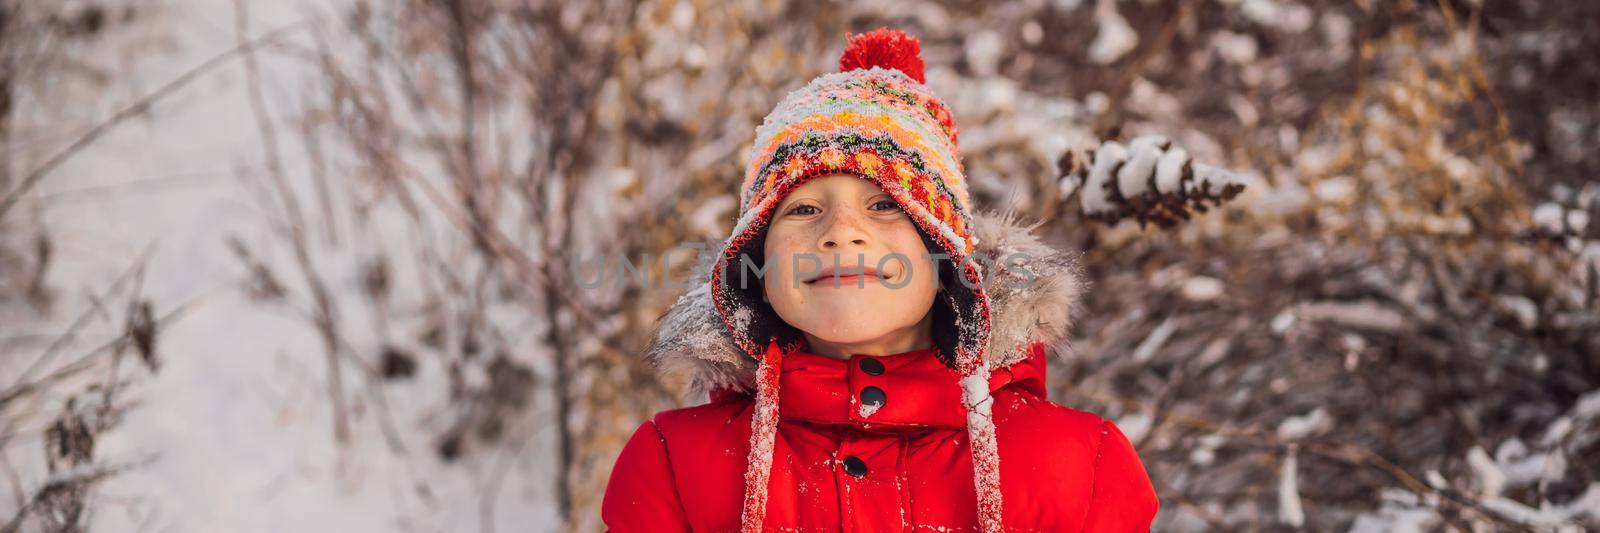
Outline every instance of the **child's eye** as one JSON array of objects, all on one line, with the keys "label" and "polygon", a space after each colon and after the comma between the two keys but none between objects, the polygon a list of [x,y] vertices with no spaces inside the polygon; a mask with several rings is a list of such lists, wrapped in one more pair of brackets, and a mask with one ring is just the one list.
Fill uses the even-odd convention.
[{"label": "child's eye", "polygon": [[[808,215],[817,213],[819,210],[815,206],[803,204],[792,208],[786,213],[792,215]],[[812,211],[801,211],[808,209]]]},{"label": "child's eye", "polygon": [[883,199],[872,204],[871,208],[875,210],[897,210],[900,208],[899,204],[891,199]]}]

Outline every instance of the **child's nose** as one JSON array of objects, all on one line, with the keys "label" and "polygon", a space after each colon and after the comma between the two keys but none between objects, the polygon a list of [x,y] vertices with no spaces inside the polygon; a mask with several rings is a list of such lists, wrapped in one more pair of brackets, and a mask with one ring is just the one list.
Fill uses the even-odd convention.
[{"label": "child's nose", "polygon": [[[824,241],[824,248],[831,248],[839,246],[838,242],[830,239]],[[865,240],[860,238],[853,238],[849,242],[854,245],[861,246],[865,245]]]},{"label": "child's nose", "polygon": [[835,249],[846,245],[861,246],[866,245],[868,236],[854,216],[847,214],[841,214],[829,217],[828,225],[822,234],[820,244],[822,249]]}]

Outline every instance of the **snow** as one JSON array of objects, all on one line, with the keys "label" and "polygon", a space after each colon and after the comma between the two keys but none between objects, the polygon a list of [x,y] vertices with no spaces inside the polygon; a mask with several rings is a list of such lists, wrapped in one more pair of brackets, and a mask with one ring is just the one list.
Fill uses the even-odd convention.
[{"label": "snow", "polygon": [[999,531],[999,512],[1003,505],[999,488],[999,457],[992,412],[993,400],[989,388],[989,371],[987,363],[980,363],[975,370],[963,376],[960,381],[967,413],[968,433],[972,440],[975,485],[978,493],[980,521],[985,531]]},{"label": "snow", "polygon": [[1567,470],[1565,454],[1560,452],[1538,453],[1530,453],[1525,443],[1519,439],[1514,437],[1502,443],[1497,449],[1493,460],[1496,467],[1504,472],[1507,485],[1512,486],[1524,486],[1530,483],[1545,481],[1552,481],[1554,476]]},{"label": "snow", "polygon": [[[1152,220],[1165,224],[1175,223],[1179,216],[1187,217],[1191,209],[1202,210],[1191,203],[1208,201],[1218,205],[1234,197],[1222,194],[1231,188],[1231,195],[1248,188],[1266,188],[1261,176],[1248,172],[1237,174],[1222,168],[1190,161],[1189,151],[1174,145],[1168,137],[1152,134],[1136,136],[1126,145],[1114,140],[1106,140],[1089,155],[1089,162],[1075,166],[1061,182],[1062,192],[1081,191],[1081,209],[1084,214],[1113,225],[1124,218],[1136,218],[1143,224]],[[1134,101],[1143,100],[1150,107],[1149,102],[1161,100],[1155,97],[1141,98],[1138,94],[1139,80],[1135,80]],[[1153,192],[1163,195],[1158,201],[1151,198]],[[1199,136],[1185,136],[1189,139],[1200,140]]]},{"label": "snow", "polygon": [[982,87],[980,94],[984,97],[973,105],[963,109],[979,116],[985,116],[996,113],[1009,113],[1015,110],[1019,91],[1015,81],[1000,77],[985,78],[979,82]]},{"label": "snow", "polygon": [[1245,17],[1258,24],[1287,33],[1298,33],[1309,30],[1314,21],[1315,14],[1309,8],[1297,3],[1280,0],[1245,0],[1239,8]]},{"label": "snow", "polygon": [[1532,211],[1532,220],[1535,226],[1549,236],[1579,236],[1584,235],[1589,225],[1590,216],[1584,207],[1569,209],[1560,204],[1553,202],[1547,202],[1539,205]]},{"label": "snow", "polygon": [[1588,227],[1590,218],[1588,213],[1585,211],[1574,209],[1568,211],[1565,220],[1567,227],[1574,234],[1580,235],[1584,234]]},{"label": "snow", "polygon": [[1330,60],[1334,62],[1342,62],[1348,59],[1352,52],[1350,37],[1354,32],[1354,24],[1349,17],[1337,12],[1326,12],[1321,14],[1319,26],[1326,44],[1326,49]]},{"label": "snow", "polygon": [[1088,52],[1089,60],[1103,65],[1113,63],[1136,47],[1138,42],[1138,35],[1116,9],[1116,0],[1099,0],[1095,10],[1095,21],[1099,28],[1095,38],[1091,43]]},{"label": "snow", "polygon": [[[1292,312],[1295,319],[1302,319],[1311,322],[1327,322],[1343,326],[1383,332],[1400,332],[1408,326],[1407,318],[1399,311],[1388,305],[1374,300],[1359,300],[1357,301],[1317,301],[1301,303],[1294,308]],[[1274,330],[1278,320],[1274,319]]]},{"label": "snow", "polygon": [[1246,64],[1255,60],[1258,52],[1258,44],[1254,37],[1247,34],[1236,33],[1223,30],[1214,34],[1212,38],[1212,46],[1220,57],[1227,62],[1237,64]]},{"label": "snow", "polygon": [[1241,125],[1247,127],[1254,127],[1259,123],[1260,117],[1260,113],[1252,102],[1243,95],[1233,94],[1228,97],[1229,108],[1233,110]]},{"label": "snow", "polygon": [[[1576,426],[1592,424],[1600,414],[1600,391],[1592,391],[1582,396],[1567,413],[1551,422],[1539,444],[1545,451],[1533,451],[1521,440],[1513,437],[1502,442],[1492,457],[1484,448],[1475,446],[1467,452],[1465,459],[1477,488],[1477,498],[1485,508],[1507,519],[1543,530],[1576,530],[1578,521],[1600,519],[1600,483],[1590,483],[1581,494],[1561,503],[1544,500],[1539,501],[1537,507],[1506,497],[1505,492],[1534,484],[1544,484],[1561,480],[1569,468],[1565,449],[1583,449],[1585,443],[1565,441]],[[1429,471],[1425,477],[1434,488],[1443,489],[1451,485],[1436,471]]]},{"label": "snow", "polygon": [[1084,183],[1084,179],[1081,174],[1072,174],[1062,179],[1058,185],[1058,199],[1064,200],[1080,189]]},{"label": "snow", "polygon": [[1291,444],[1287,453],[1281,464],[1278,488],[1279,522],[1294,527],[1301,527],[1305,521],[1305,516],[1298,489],[1297,472],[1297,447]]},{"label": "snow", "polygon": [[689,223],[699,235],[710,237],[718,236],[725,231],[721,226],[730,213],[736,212],[738,207],[736,198],[732,195],[720,195],[700,204],[689,217]]},{"label": "snow", "polygon": [[1538,305],[1530,299],[1524,296],[1512,294],[1503,294],[1495,296],[1495,301],[1504,313],[1511,315],[1522,328],[1531,331],[1537,326],[1539,317]]},{"label": "snow", "polygon": [[861,417],[866,418],[870,417],[881,408],[883,404],[863,404],[858,405],[858,412]]},{"label": "snow", "polygon": [[769,345],[758,372],[757,398],[751,420],[752,434],[745,473],[746,491],[741,518],[742,531],[759,531],[764,518],[768,499],[767,487],[771,472],[779,415],[778,398],[779,374],[781,370],[781,360],[776,352],[777,346]]},{"label": "snow", "polygon": [[1117,419],[1115,423],[1119,429],[1130,442],[1137,443],[1144,439],[1154,427],[1154,420],[1153,409],[1148,409],[1128,414]]},{"label": "snow", "polygon": [[1485,508],[1523,524],[1527,524],[1545,528],[1552,528],[1561,526],[1576,527],[1570,522],[1586,517],[1590,519],[1600,518],[1600,483],[1591,483],[1580,496],[1564,505],[1547,505],[1535,508],[1505,497],[1499,497],[1485,500],[1483,504]]},{"label": "snow", "polygon": [[1332,420],[1325,408],[1320,407],[1304,415],[1290,417],[1281,422],[1276,430],[1278,438],[1287,441],[1299,440],[1331,428]]},{"label": "snow", "polygon": [[1342,175],[1317,181],[1313,188],[1314,194],[1319,201],[1333,203],[1349,202],[1355,199],[1356,185],[1353,179],[1348,176]]},{"label": "snow", "polygon": [[1468,465],[1472,468],[1480,483],[1480,495],[1484,498],[1497,498],[1506,485],[1507,476],[1481,446],[1473,446],[1467,456]]},{"label": "snow", "polygon": [[[1541,445],[1548,447],[1553,446],[1567,439],[1573,435],[1573,430],[1580,424],[1587,424],[1600,417],[1600,389],[1585,394],[1579,398],[1572,409],[1566,414],[1558,418],[1548,426],[1540,440]],[[1587,442],[1572,442],[1569,446],[1578,447],[1587,444]]]},{"label": "snow", "polygon": [[1213,195],[1219,194],[1225,185],[1234,181],[1232,174],[1225,170],[1217,167],[1200,163],[1193,163],[1195,189]]},{"label": "snow", "polygon": [[1031,45],[1038,45],[1042,40],[1044,35],[1042,26],[1036,20],[1030,20],[1025,22],[1021,30],[1021,35],[1025,43]]},{"label": "snow", "polygon": [[980,417],[980,423],[992,425],[991,415],[992,399],[989,388],[988,372],[975,372],[962,377],[960,383],[963,390],[963,398],[967,406]]},{"label": "snow", "polygon": [[1060,11],[1071,11],[1080,8],[1082,4],[1082,0],[1054,0],[1051,5]]},{"label": "snow", "polygon": [[1125,198],[1132,198],[1144,194],[1148,188],[1149,180],[1163,154],[1161,146],[1168,141],[1163,137],[1148,135],[1134,138],[1128,146],[1129,160],[1117,171],[1118,189]]},{"label": "snow", "polygon": [[1600,390],[1595,390],[1587,393],[1580,397],[1572,410],[1571,416],[1584,419],[1589,419],[1600,418]]},{"label": "snow", "polygon": [[1375,514],[1363,514],[1357,517],[1348,533],[1420,533],[1434,530],[1439,520],[1437,513],[1427,508],[1400,508],[1392,506],[1384,506]]},{"label": "snow", "polygon": [[1085,182],[1081,200],[1083,211],[1087,214],[1093,214],[1107,212],[1115,209],[1106,190],[1107,186],[1113,185],[1112,170],[1128,158],[1127,149],[1120,142],[1108,141],[1100,146],[1096,152]]},{"label": "snow", "polygon": [[1140,114],[1157,120],[1168,121],[1174,121],[1179,120],[1183,113],[1183,102],[1170,92],[1162,89],[1159,85],[1142,76],[1136,76],[1132,81],[1128,94],[1122,103],[1128,111]]},{"label": "snow", "polygon": [[1205,276],[1196,276],[1184,281],[1180,291],[1185,299],[1196,302],[1204,302],[1213,301],[1224,293],[1225,288],[1223,282],[1216,278]]},{"label": "snow", "polygon": [[1188,152],[1182,148],[1174,146],[1162,155],[1156,166],[1156,176],[1157,190],[1162,194],[1172,194],[1179,190],[1184,167],[1189,161]]},{"label": "snow", "polygon": [[965,44],[965,56],[975,75],[983,77],[990,77],[998,72],[998,65],[1005,51],[1004,43],[998,33],[992,30],[981,30],[969,36]]},{"label": "snow", "polygon": [[1559,205],[1555,203],[1542,203],[1534,209],[1532,217],[1535,224],[1549,233],[1558,235],[1563,233],[1563,219],[1564,209]]},{"label": "snow", "polygon": [[1578,208],[1586,211],[1600,206],[1600,184],[1590,183],[1583,186],[1576,194],[1575,204]]},{"label": "snow", "polygon": [[1150,333],[1135,349],[1132,355],[1133,362],[1144,363],[1150,360],[1161,348],[1177,329],[1177,324],[1173,319],[1169,318],[1159,323]]},{"label": "snow", "polygon": [[1189,458],[1192,463],[1198,466],[1207,466],[1213,463],[1216,457],[1215,451],[1227,440],[1225,436],[1217,434],[1208,434],[1199,437],[1195,446],[1191,449]]},{"label": "snow", "polygon": [[[225,244],[233,236],[276,268],[292,264],[276,242],[276,208],[260,200],[262,160],[258,129],[250,112],[243,69],[235,62],[209,73],[151,108],[149,118],[124,123],[59,169],[39,190],[46,227],[71,246],[59,249],[51,280],[68,292],[63,302],[81,305],[86,287],[126,269],[147,249],[152,250],[142,289],[161,313],[191,302],[194,307],[160,333],[161,370],[123,390],[133,407],[117,427],[99,437],[96,460],[110,465],[135,464],[98,485],[91,531],[194,531],[261,532],[554,530],[550,465],[548,431],[528,431],[528,439],[447,464],[436,459],[428,418],[450,389],[435,358],[419,358],[414,380],[368,386],[348,378],[346,392],[353,411],[349,444],[335,444],[325,381],[325,354],[314,330],[294,307],[254,302],[238,289],[246,274]],[[172,0],[150,10],[154,33],[171,34],[172,43],[161,52],[131,57],[123,76],[94,108],[114,108],[236,44],[232,1]],[[313,188],[293,121],[314,71],[303,58],[266,50],[259,55],[268,112],[274,114],[292,189],[303,192]],[[250,26],[254,35],[331,13],[346,2],[250,2]],[[335,298],[357,302],[362,249],[317,254],[318,269],[345,277],[331,280]],[[150,181],[184,175],[182,185],[151,194],[74,195],[98,187]],[[380,431],[380,415],[390,417],[401,429],[394,447]],[[375,350],[379,339],[354,333],[347,341],[356,350]],[[307,32],[291,30],[289,40],[309,48]],[[357,320],[346,331],[374,331]]]}]

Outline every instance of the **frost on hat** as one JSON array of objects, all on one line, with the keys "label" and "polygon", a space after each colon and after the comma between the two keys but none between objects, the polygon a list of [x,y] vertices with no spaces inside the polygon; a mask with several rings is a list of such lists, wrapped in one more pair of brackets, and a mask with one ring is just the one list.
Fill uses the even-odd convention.
[{"label": "frost on hat", "polygon": [[817,176],[841,173],[872,181],[893,198],[916,225],[932,253],[946,254],[940,262],[941,297],[934,302],[933,336],[942,361],[960,373],[972,447],[978,514],[985,531],[999,531],[1001,511],[998,458],[988,390],[989,365],[983,354],[991,333],[990,300],[983,286],[984,270],[971,256],[975,246],[972,207],[959,154],[957,130],[951,110],[926,87],[919,41],[898,30],[883,28],[851,37],[839,61],[841,72],[822,75],[786,96],[758,127],[741,187],[739,217],[711,272],[710,297],[735,346],[757,362],[751,444],[745,476],[746,490],[741,519],[743,531],[760,531],[764,515],[778,415],[777,399],[782,356],[803,346],[803,334],[784,322],[763,298],[756,268],[762,267],[763,240],[773,211],[788,193]]}]

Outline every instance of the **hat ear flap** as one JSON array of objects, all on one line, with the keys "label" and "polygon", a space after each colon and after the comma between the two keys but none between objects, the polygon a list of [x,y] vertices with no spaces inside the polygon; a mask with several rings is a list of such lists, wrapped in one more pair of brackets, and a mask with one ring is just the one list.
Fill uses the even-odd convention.
[{"label": "hat ear flap", "polygon": [[[938,356],[941,362],[947,366],[955,368],[955,355],[960,342],[959,328],[956,327],[958,314],[955,308],[957,304],[955,293],[949,290],[953,283],[961,283],[951,258],[941,258],[934,263],[936,274],[936,292],[931,311],[932,315],[930,331],[934,345],[938,348]],[[944,253],[939,245],[920,226],[916,228],[926,247],[929,254]]]},{"label": "hat ear flap", "polygon": [[762,230],[732,253],[721,273],[722,285],[716,289],[727,295],[727,300],[739,317],[740,334],[751,343],[762,346],[775,339],[785,350],[797,346],[803,339],[803,334],[797,329],[782,320],[768,300],[765,289],[766,276],[770,275],[764,253],[766,231]]}]

